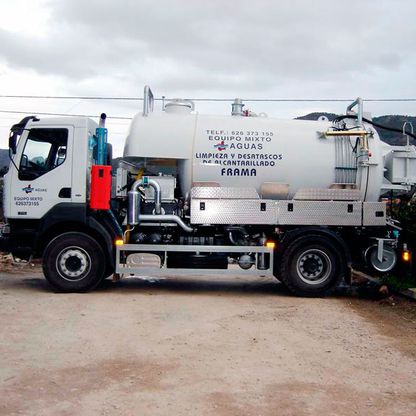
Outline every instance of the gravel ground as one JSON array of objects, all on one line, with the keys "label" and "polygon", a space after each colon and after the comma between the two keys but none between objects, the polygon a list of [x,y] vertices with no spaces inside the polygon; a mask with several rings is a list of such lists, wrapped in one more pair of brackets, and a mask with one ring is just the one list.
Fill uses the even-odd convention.
[{"label": "gravel ground", "polygon": [[142,279],[134,278],[115,283],[109,281],[98,291],[87,294],[54,294],[36,269],[25,273],[0,273],[0,415],[51,415],[313,415],[416,415],[416,304],[400,300],[381,302],[359,299],[340,294],[327,299],[306,299],[291,297],[277,282],[267,279]]}]

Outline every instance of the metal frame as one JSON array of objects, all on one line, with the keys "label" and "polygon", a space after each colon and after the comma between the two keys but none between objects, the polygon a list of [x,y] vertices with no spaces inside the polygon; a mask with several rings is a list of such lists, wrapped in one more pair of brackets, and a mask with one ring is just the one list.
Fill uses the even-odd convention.
[{"label": "metal frame", "polygon": [[[157,276],[190,276],[201,275],[206,276],[222,274],[235,275],[235,273],[254,276],[268,276],[273,277],[274,252],[274,248],[262,246],[235,246],[189,245],[177,245],[125,244],[116,248],[116,273],[121,274],[135,274]],[[167,259],[170,252],[186,252],[229,253],[255,253],[255,263],[250,269],[246,270],[242,269],[238,264],[229,264],[227,269],[204,269],[167,268]],[[161,268],[133,267],[129,267],[126,263],[121,263],[121,252],[144,252],[155,253],[159,252],[164,254],[164,259]],[[258,258],[259,254],[269,254],[270,258],[269,267],[264,270],[257,269]]]}]

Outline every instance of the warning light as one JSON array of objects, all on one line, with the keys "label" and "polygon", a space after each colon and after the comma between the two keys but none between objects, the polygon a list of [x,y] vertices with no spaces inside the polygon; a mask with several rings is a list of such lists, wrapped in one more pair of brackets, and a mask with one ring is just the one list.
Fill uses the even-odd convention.
[{"label": "warning light", "polygon": [[124,243],[123,239],[116,239],[115,241],[115,245],[118,246],[122,246]]},{"label": "warning light", "polygon": [[271,241],[267,241],[269,242],[266,242],[266,247],[270,249],[274,249],[276,245],[275,242]]},{"label": "warning light", "polygon": [[406,250],[402,252],[402,260],[405,262],[409,262],[411,259],[411,255],[410,251]]}]

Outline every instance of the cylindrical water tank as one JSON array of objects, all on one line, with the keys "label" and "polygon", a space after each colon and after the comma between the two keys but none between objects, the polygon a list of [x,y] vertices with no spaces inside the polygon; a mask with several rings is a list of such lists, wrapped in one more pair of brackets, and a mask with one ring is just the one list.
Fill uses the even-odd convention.
[{"label": "cylindrical water tank", "polygon": [[[263,183],[270,182],[288,185],[288,198],[292,197],[300,188],[328,188],[340,182],[340,171],[354,170],[351,163],[361,162],[358,151],[354,153],[357,137],[352,136],[347,144],[340,146],[339,139],[323,136],[319,133],[327,131],[331,124],[327,121],[285,120],[268,117],[244,117],[201,115],[196,113],[167,112],[163,113],[150,113],[146,118],[139,114],[133,118],[123,156],[134,161],[144,161],[158,163],[163,167],[168,159],[175,160],[178,168],[178,178],[183,196],[187,193],[195,182],[210,182],[223,187],[253,187],[259,192]],[[377,132],[368,124],[367,129],[375,134],[368,136],[369,162],[356,171],[356,184],[363,200],[375,201],[380,197],[384,171],[383,155],[388,145],[381,142]],[[355,173],[345,174],[347,178],[355,180]]]}]

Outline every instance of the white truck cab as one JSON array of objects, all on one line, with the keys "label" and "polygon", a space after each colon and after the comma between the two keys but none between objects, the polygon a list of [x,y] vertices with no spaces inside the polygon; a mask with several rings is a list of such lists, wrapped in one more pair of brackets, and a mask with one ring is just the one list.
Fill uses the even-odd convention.
[{"label": "white truck cab", "polygon": [[113,267],[112,240],[116,237],[113,227],[105,224],[113,221],[106,219],[96,219],[88,213],[87,202],[88,198],[91,166],[94,162],[96,141],[94,137],[97,125],[93,120],[81,117],[44,118],[28,117],[12,127],[10,141],[11,164],[4,178],[4,197],[3,201],[4,213],[7,223],[6,230],[10,231],[2,237],[4,249],[22,258],[41,256],[46,247],[55,236],[67,230],[73,232],[85,230],[105,242],[106,252],[110,258],[108,269]]},{"label": "white truck cab", "polygon": [[93,135],[97,125],[92,120],[84,118],[72,118],[38,119],[30,119],[22,130],[19,138],[11,167],[5,177],[5,194],[4,207],[5,217],[9,219],[39,219],[45,216],[50,209],[62,203],[86,203],[88,170],[91,165],[90,155],[88,151],[89,139]]}]

